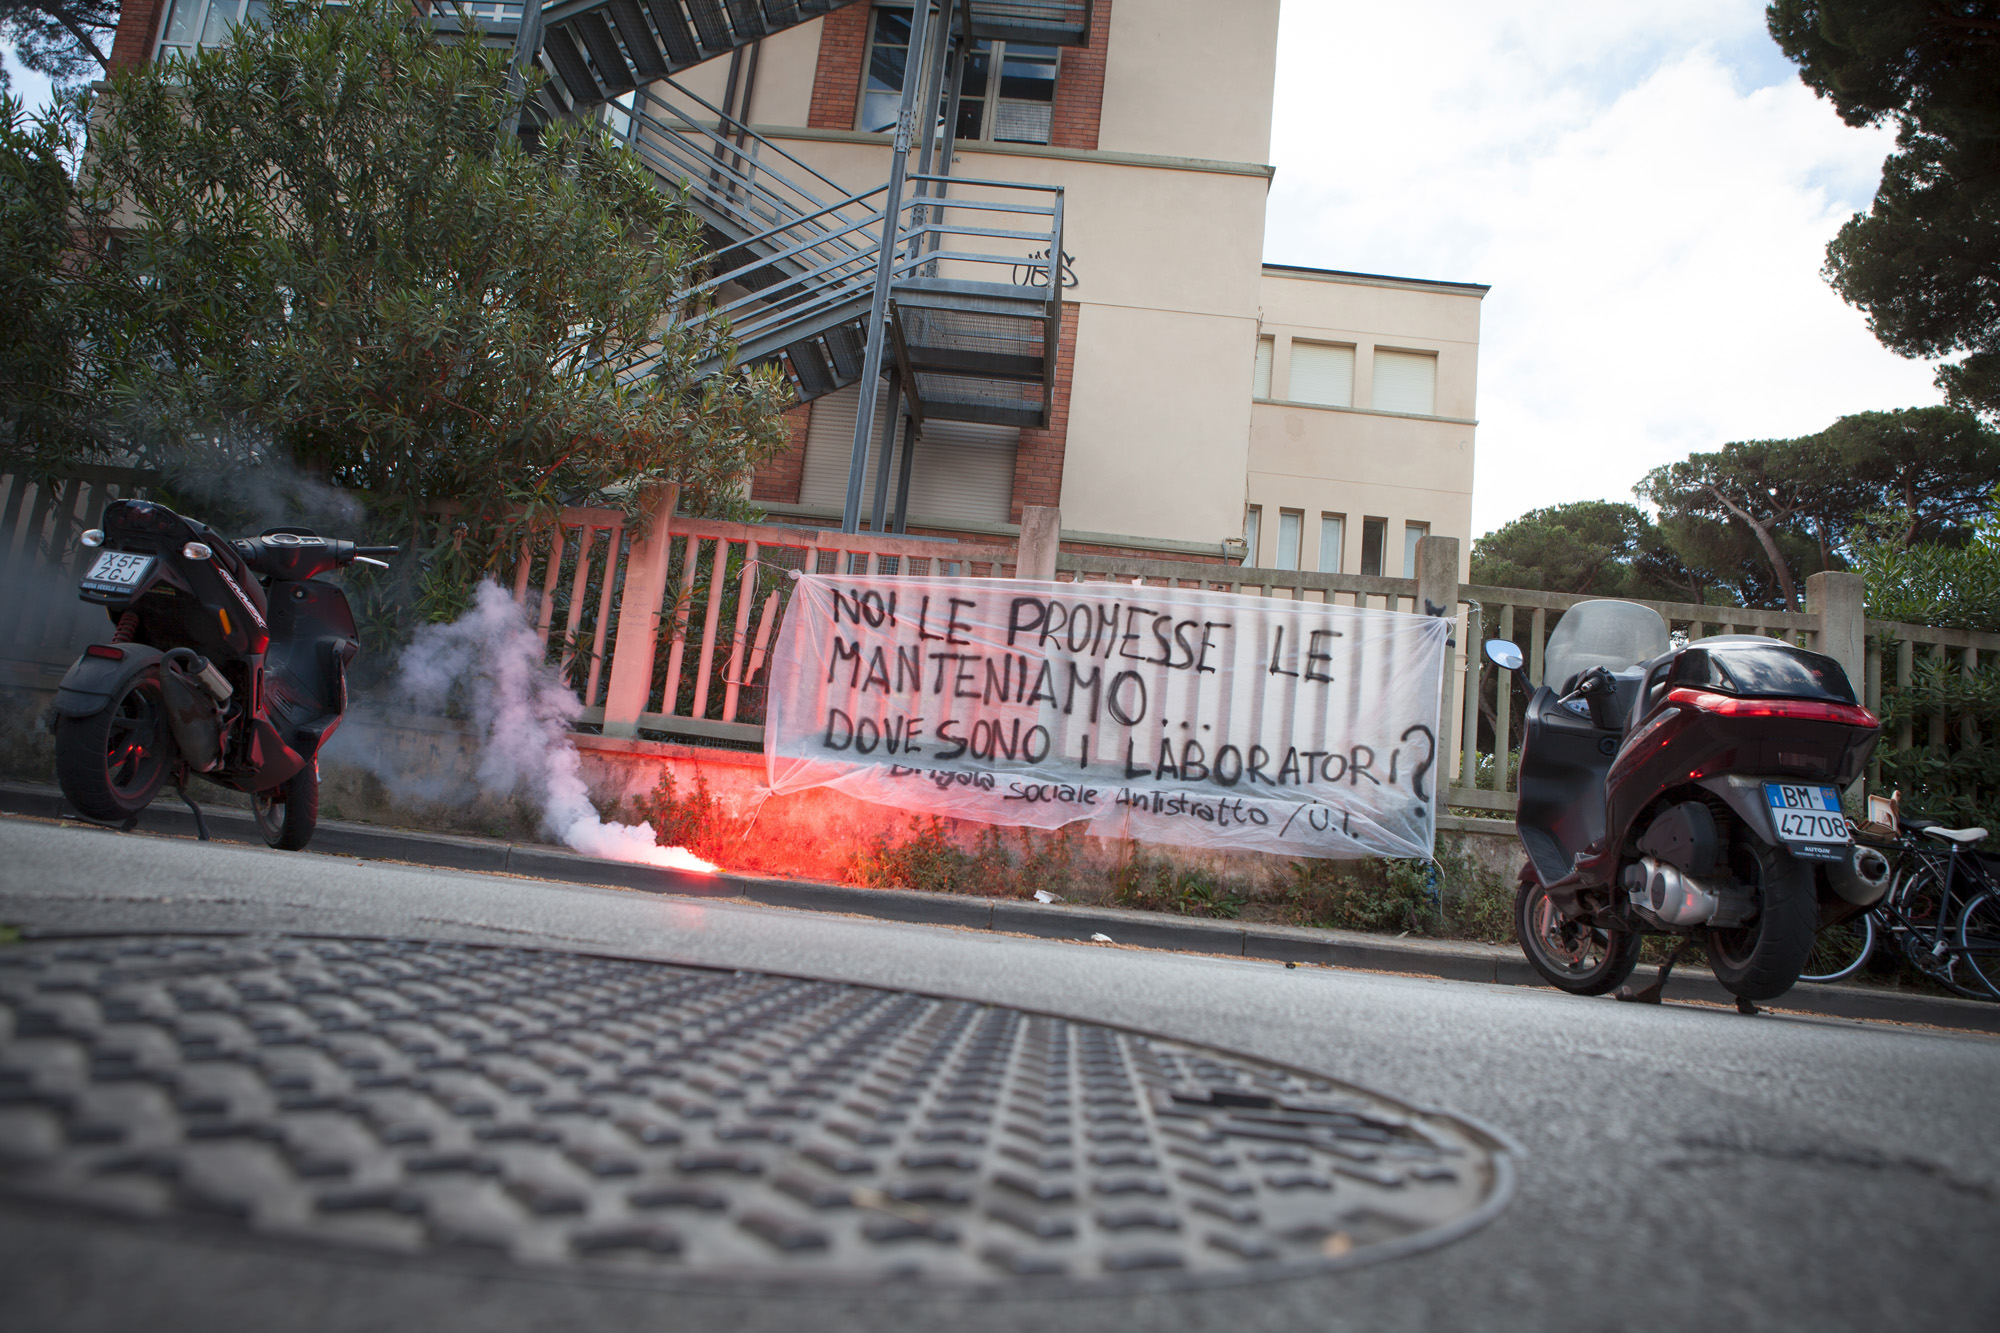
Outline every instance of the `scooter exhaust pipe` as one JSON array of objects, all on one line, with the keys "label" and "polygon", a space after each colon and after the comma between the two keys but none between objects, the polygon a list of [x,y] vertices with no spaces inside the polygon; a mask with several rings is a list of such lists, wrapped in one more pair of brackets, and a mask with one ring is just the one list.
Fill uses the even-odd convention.
[{"label": "scooter exhaust pipe", "polygon": [[1825,866],[1828,884],[1841,899],[1853,905],[1866,908],[1875,905],[1886,893],[1891,881],[1893,868],[1886,855],[1876,848],[1855,844],[1846,860]]},{"label": "scooter exhaust pipe", "polygon": [[1721,906],[1721,896],[1701,881],[1672,865],[1650,856],[1626,868],[1622,879],[1635,907],[1670,927],[1689,927],[1710,923]]}]

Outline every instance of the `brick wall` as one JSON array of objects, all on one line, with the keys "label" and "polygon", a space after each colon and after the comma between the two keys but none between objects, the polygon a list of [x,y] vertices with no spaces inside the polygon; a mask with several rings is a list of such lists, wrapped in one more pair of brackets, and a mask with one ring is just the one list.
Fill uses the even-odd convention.
[{"label": "brick wall", "polygon": [[755,469],[751,494],[752,502],[794,504],[799,502],[811,409],[811,403],[796,406],[783,414],[790,441],[784,450]]},{"label": "brick wall", "polygon": [[1112,0],[1096,0],[1092,8],[1090,42],[1086,47],[1062,47],[1052,122],[1051,145],[1060,147],[1091,150],[1097,149]]},{"label": "brick wall", "polygon": [[822,18],[818,59],[808,117],[808,127],[851,131],[855,126],[872,6],[862,1],[834,11]]},{"label": "brick wall", "polygon": [[109,59],[110,67],[115,70],[142,63],[149,59],[169,0],[124,0]]},{"label": "brick wall", "polygon": [[1023,427],[1019,435],[1009,521],[1020,522],[1023,505],[1058,506],[1060,499],[1076,335],[1078,307],[1075,302],[1063,302],[1050,422],[1047,427]]}]

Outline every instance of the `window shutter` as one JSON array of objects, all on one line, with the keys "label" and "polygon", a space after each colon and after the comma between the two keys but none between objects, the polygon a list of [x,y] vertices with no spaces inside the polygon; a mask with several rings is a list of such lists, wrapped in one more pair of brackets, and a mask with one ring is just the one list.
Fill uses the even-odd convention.
[{"label": "window shutter", "polygon": [[1253,397],[1268,400],[1271,396],[1272,370],[1274,353],[1274,337],[1259,337],[1256,342],[1255,365],[1253,375]]},{"label": "window shutter", "polygon": [[1435,415],[1436,354],[1377,350],[1374,358],[1373,407],[1378,410],[1427,415]]},{"label": "window shutter", "polygon": [[1355,352],[1353,347],[1293,341],[1292,348],[1288,400],[1302,403],[1344,407],[1351,406]]}]

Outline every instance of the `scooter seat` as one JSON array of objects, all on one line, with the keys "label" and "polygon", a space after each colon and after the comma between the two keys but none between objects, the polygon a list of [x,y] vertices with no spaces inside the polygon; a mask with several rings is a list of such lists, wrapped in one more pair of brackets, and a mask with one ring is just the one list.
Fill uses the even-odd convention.
[{"label": "scooter seat", "polygon": [[1959,829],[1948,829],[1937,827],[1929,827],[1922,830],[1925,834],[1962,845],[1968,845],[1979,842],[1988,836],[1988,830],[1982,827],[1975,827]]}]

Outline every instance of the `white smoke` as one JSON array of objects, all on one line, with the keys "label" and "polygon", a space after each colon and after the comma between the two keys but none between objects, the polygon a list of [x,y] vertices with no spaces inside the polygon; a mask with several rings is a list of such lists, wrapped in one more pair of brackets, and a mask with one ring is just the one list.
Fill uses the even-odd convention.
[{"label": "white smoke", "polygon": [[422,627],[400,657],[400,679],[408,701],[420,710],[441,713],[454,698],[464,704],[479,743],[478,783],[489,792],[505,794],[525,787],[541,806],[546,829],[566,845],[589,856],[709,873],[717,867],[679,847],[660,847],[651,826],[604,822],[590,803],[569,727],[584,706],[545,661],[543,643],[507,591],[487,578],[477,586],[473,607],[454,623]]}]

